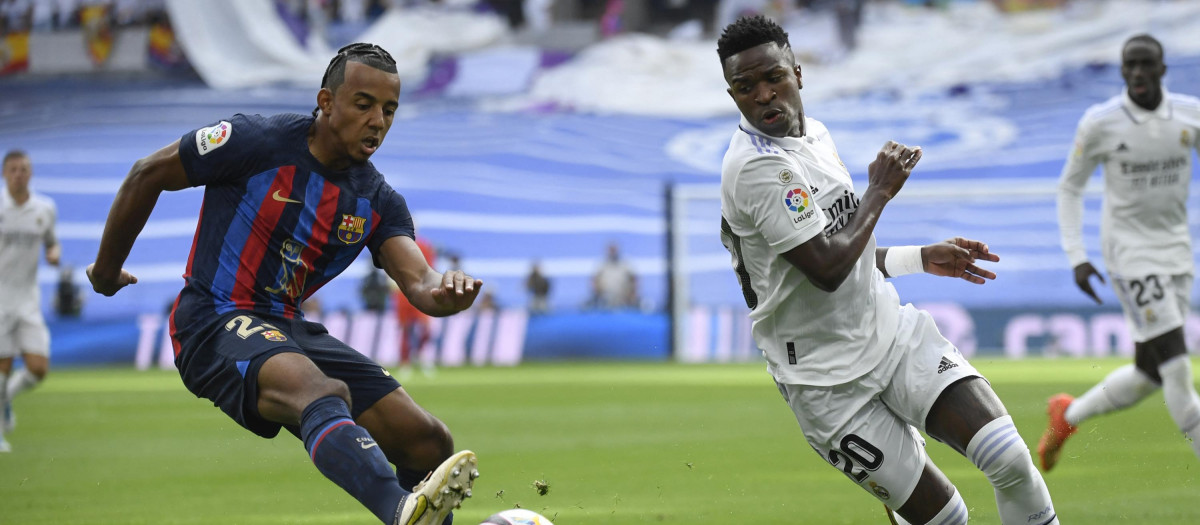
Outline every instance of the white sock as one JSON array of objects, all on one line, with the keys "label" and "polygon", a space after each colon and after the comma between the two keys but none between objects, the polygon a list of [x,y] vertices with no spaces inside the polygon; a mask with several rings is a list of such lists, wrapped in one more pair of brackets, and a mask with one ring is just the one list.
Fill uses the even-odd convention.
[{"label": "white sock", "polygon": [[971,440],[966,450],[966,455],[985,475],[994,488],[1001,521],[1004,525],[1054,525],[1059,523],[1047,488],[1040,474],[1034,466],[1027,446],[1018,432],[1010,416],[1003,416],[985,425]]},{"label": "white sock", "polygon": [[1129,407],[1156,391],[1158,387],[1148,376],[1133,364],[1128,364],[1112,372],[1104,379],[1084,394],[1074,400],[1066,410],[1065,418],[1072,426],[1076,426],[1089,418]]},{"label": "white sock", "polygon": [[23,368],[10,375],[6,383],[6,394],[7,400],[11,401],[17,395],[36,386],[40,382],[40,378]]},{"label": "white sock", "polygon": [[1158,369],[1163,381],[1163,392],[1167,407],[1172,418],[1188,439],[1195,453],[1200,457],[1200,399],[1194,389],[1190,358],[1186,355],[1181,355],[1170,359],[1160,365]]}]

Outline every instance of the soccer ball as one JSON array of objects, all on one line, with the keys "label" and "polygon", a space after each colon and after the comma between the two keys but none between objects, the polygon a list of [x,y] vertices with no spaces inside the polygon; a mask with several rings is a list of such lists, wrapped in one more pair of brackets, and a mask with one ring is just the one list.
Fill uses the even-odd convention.
[{"label": "soccer ball", "polygon": [[535,512],[524,509],[510,509],[494,514],[479,525],[554,525],[551,521],[545,517]]}]

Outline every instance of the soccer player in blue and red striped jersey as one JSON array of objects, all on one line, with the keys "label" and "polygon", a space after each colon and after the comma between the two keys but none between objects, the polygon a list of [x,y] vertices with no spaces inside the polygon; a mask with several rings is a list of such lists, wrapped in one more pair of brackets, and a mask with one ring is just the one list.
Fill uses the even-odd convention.
[{"label": "soccer player in blue and red striped jersey", "polygon": [[416,404],[383,367],[329,335],[322,325],[304,320],[300,303],[348,267],[364,248],[369,248],[375,264],[385,270],[413,305],[429,315],[447,316],[470,307],[483,283],[459,271],[440,273],[430,267],[414,240],[414,223],[404,200],[367,159],[379,148],[392,123],[401,86],[394,59],[379,46],[355,43],[341,49],[326,70],[313,115],[283,114],[270,117],[237,115],[194,131],[134,164],[112,205],[95,262],[86,270],[96,292],[109,296],[138,279],[121,267],[162,192],[206,186],[199,220],[184,276],[185,284],[172,309],[169,328],[183,384],[197,396],[207,398],[246,429],[270,439],[283,427],[302,439],[318,470],[361,502],[385,524],[432,525],[452,522],[451,511],[466,497],[477,474],[475,455],[469,451],[455,452],[447,426]]}]

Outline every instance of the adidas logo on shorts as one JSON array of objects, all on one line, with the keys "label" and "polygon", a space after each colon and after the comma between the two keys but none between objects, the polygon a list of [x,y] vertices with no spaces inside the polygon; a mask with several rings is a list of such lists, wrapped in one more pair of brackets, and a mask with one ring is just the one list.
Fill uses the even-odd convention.
[{"label": "adidas logo on shorts", "polygon": [[939,365],[937,373],[940,374],[952,368],[959,366],[957,363],[951,361],[945,357],[942,357]]}]

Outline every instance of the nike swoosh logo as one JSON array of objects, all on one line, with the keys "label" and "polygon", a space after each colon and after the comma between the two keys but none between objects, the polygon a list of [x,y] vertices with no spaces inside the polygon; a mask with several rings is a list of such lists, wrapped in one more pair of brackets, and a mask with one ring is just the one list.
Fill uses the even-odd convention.
[{"label": "nike swoosh logo", "polygon": [[301,201],[294,200],[280,195],[280,190],[276,190],[272,195],[273,200],[281,202],[290,203],[295,203],[299,204]]},{"label": "nike swoosh logo", "polygon": [[373,447],[377,446],[377,443],[373,442],[371,443],[360,443],[361,448],[365,450]]}]

